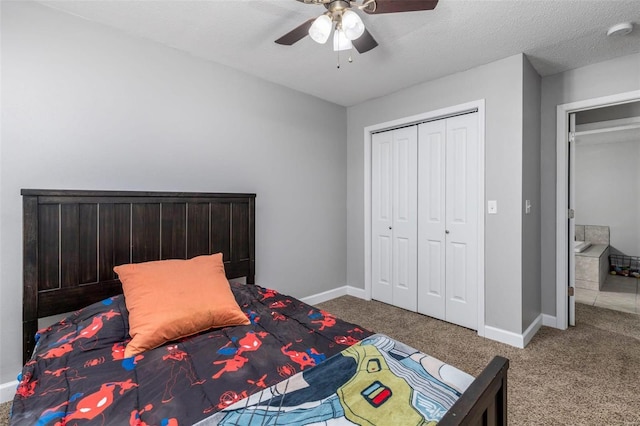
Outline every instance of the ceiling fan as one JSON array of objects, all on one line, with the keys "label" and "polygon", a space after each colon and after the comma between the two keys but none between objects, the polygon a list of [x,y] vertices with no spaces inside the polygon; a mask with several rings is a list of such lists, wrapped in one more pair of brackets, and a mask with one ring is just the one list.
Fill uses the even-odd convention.
[{"label": "ceiling fan", "polygon": [[348,50],[353,46],[361,54],[366,52],[376,47],[378,43],[365,27],[361,19],[353,9],[359,9],[368,14],[379,14],[431,10],[436,7],[438,0],[362,0],[362,4],[358,5],[356,0],[297,0],[306,4],[322,5],[328,10],[318,17],[310,19],[278,39],[274,42],[283,45],[292,45],[308,35],[315,41],[321,44],[325,44],[334,28],[333,51]]}]

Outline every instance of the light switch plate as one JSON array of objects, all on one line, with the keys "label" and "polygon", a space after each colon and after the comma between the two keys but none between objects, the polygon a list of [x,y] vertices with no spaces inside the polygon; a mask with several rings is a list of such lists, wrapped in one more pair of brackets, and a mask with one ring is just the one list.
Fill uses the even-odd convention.
[{"label": "light switch plate", "polygon": [[497,214],[497,200],[488,200],[488,214]]},{"label": "light switch plate", "polygon": [[531,202],[530,200],[526,200],[525,203],[525,214],[530,214],[531,210]]}]

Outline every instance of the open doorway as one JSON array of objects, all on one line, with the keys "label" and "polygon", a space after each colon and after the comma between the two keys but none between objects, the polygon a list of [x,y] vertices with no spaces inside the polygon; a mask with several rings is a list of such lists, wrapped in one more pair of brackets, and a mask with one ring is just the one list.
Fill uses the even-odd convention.
[{"label": "open doorway", "polygon": [[574,205],[574,250],[575,302],[636,314],[640,312],[640,301],[637,296],[640,278],[640,101],[635,101],[574,112],[575,128],[572,140],[576,147],[570,151],[576,156],[569,164],[575,169],[570,175],[570,190],[575,190]]},{"label": "open doorway", "polygon": [[[583,127],[578,130],[583,132],[602,133],[607,132],[596,127],[603,122],[620,119],[619,117],[594,121],[590,114],[596,115],[601,114],[601,118],[611,113],[620,113],[616,109],[597,111],[596,110],[640,101],[640,90],[598,98],[558,105],[557,110],[557,162],[556,203],[556,326],[561,329],[565,329],[570,325],[575,325],[576,277],[575,263],[576,259],[575,252],[576,221],[575,214],[576,192],[575,183],[578,178],[575,174],[577,168],[569,166],[578,156],[575,151],[577,144],[568,142],[575,137],[577,113],[584,113],[580,118],[582,127],[589,122],[593,128]],[[616,192],[613,182],[609,187],[610,191],[604,199],[599,200],[600,204],[616,208]],[[609,254],[605,254],[602,269],[607,269]],[[636,193],[628,195],[631,200],[638,199],[640,195],[637,188]],[[612,246],[611,233],[608,246]],[[636,157],[635,164],[640,163],[640,159]],[[583,133],[580,137],[588,136],[588,133]],[[636,223],[636,229],[640,227],[640,223]],[[632,123],[630,127],[638,127]],[[590,224],[577,223],[585,226]],[[636,210],[637,217],[640,210]]]}]

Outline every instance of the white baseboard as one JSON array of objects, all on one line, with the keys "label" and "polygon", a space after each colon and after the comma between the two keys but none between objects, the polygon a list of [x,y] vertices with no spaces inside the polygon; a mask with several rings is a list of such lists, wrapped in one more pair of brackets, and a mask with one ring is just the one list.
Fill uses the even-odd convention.
[{"label": "white baseboard", "polygon": [[337,288],[320,293],[302,298],[300,300],[310,305],[313,305],[327,301],[347,294],[347,286],[344,286]]},{"label": "white baseboard", "polygon": [[485,325],[485,333],[484,337],[493,340],[510,345],[515,347],[522,348],[524,347],[524,340],[522,335],[512,332],[504,330],[494,327]]},{"label": "white baseboard", "polygon": [[10,381],[12,382],[0,383],[0,403],[7,402],[13,400],[16,390],[19,381]]},{"label": "white baseboard", "polygon": [[543,324],[543,317],[541,313],[531,324],[524,333],[520,334],[504,330],[490,326],[485,326],[485,338],[493,340],[519,348],[523,348],[527,345]]},{"label": "white baseboard", "polygon": [[[524,348],[543,325],[547,326],[555,326],[556,322],[554,317],[544,314],[540,314],[525,331],[524,333],[520,334],[489,326],[484,326],[484,337],[496,341],[520,348]],[[306,297],[299,299],[304,302],[313,305],[320,303],[345,295],[357,297],[364,300],[368,300],[364,289],[350,286],[344,286]]]},{"label": "white baseboard", "polygon": [[364,300],[370,300],[372,299],[366,297],[366,291],[363,289],[350,286],[347,286],[347,294]]},{"label": "white baseboard", "polygon": [[300,299],[302,301],[310,305],[314,305],[320,303],[342,296],[346,295],[350,295],[356,297],[366,300],[365,294],[365,290],[359,288],[348,286],[344,286],[337,288],[313,295],[308,296]]},{"label": "white baseboard", "polygon": [[543,325],[543,316],[541,313],[530,325],[525,331],[523,335],[523,348],[527,345]]},{"label": "white baseboard", "polygon": [[542,314],[542,325],[550,327],[557,328],[557,320],[555,316],[550,315],[546,314]]}]

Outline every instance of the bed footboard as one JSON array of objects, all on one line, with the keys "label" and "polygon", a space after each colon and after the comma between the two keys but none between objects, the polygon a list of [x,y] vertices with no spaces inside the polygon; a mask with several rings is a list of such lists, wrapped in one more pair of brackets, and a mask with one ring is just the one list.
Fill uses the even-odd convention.
[{"label": "bed footboard", "polygon": [[507,425],[507,371],[509,367],[509,360],[500,356],[495,356],[490,363],[480,374],[449,410],[438,424],[443,426],[464,425],[481,425],[485,426],[502,425]]}]

